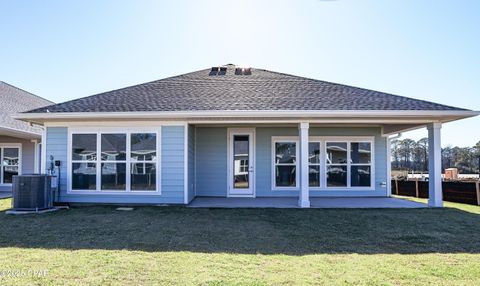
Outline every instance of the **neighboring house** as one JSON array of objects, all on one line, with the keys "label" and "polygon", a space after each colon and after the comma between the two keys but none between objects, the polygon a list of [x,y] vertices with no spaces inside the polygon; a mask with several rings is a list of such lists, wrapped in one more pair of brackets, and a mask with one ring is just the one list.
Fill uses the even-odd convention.
[{"label": "neighboring house", "polygon": [[429,132],[431,181],[430,206],[441,206],[440,129],[442,123],[478,115],[478,112],[354,87],[264,70],[226,65],[103,93],[23,113],[21,119],[46,126],[43,157],[62,161],[60,170],[61,202],[104,203],[187,204],[196,197],[299,197],[299,206],[308,207],[310,197],[386,197],[390,195],[390,163],[389,136],[408,130],[427,127]]},{"label": "neighboring house", "polygon": [[40,150],[39,145],[41,141],[42,128],[32,126],[31,124],[13,118],[17,113],[29,110],[34,108],[38,108],[54,104],[52,102],[10,85],[0,81],[0,165],[1,169],[0,174],[0,191],[10,191],[12,182],[13,175],[31,173],[38,173],[40,164]]}]

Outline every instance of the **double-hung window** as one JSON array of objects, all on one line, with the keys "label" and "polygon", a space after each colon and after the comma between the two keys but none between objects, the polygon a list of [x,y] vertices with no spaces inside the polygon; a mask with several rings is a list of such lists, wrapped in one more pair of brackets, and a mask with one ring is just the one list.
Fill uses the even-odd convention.
[{"label": "double-hung window", "polygon": [[372,169],[372,161],[371,154],[372,156],[371,143],[369,142],[350,142],[350,187],[371,187]]},{"label": "double-hung window", "polygon": [[123,132],[115,130],[111,132],[72,132],[71,137],[71,191],[80,191],[119,192],[151,192],[157,190],[158,164],[158,151],[157,136],[158,132]]},{"label": "double-hung window", "polygon": [[297,183],[298,181],[297,162],[298,154],[298,150],[297,146],[298,140],[276,138],[273,141],[273,165],[274,170],[273,175],[273,181],[275,188],[282,189],[294,188],[298,187]]},{"label": "double-hung window", "polygon": [[130,154],[131,166],[130,178],[132,191],[154,191],[156,188],[157,158],[157,135],[154,133],[130,133],[131,142],[131,150]]},{"label": "double-hung window", "polygon": [[338,140],[330,142],[326,141],[326,187],[344,187],[351,188],[372,187],[372,142],[366,141],[345,141]]},{"label": "double-hung window", "polygon": [[97,188],[97,134],[72,134],[71,159],[71,178],[72,190],[96,190]]},{"label": "double-hung window", "polygon": [[101,190],[111,190],[126,191],[126,165],[127,135],[124,133],[113,133],[111,134],[101,134]]},{"label": "double-hung window", "polygon": [[347,154],[347,149],[348,143],[344,142],[326,142],[326,153],[327,157],[326,165],[326,169],[327,187],[347,187],[348,183],[347,174],[348,163]]},{"label": "double-hung window", "polygon": [[320,159],[321,142],[319,141],[310,141],[309,144],[309,152],[308,156],[309,164],[309,186],[312,187],[320,187],[321,180],[321,176],[320,172],[322,168],[321,167],[321,157]]},{"label": "double-hung window", "polygon": [[14,175],[18,175],[20,171],[20,148],[12,145],[0,145],[0,169],[1,167],[0,175],[0,184],[4,184],[7,185],[12,184]]},{"label": "double-hung window", "polygon": [[[313,190],[360,190],[373,189],[374,185],[373,166],[373,137],[324,137],[314,136],[309,138],[308,151],[308,168],[309,188]],[[272,174],[272,187],[276,190],[282,190],[299,189],[298,179],[298,172],[300,163],[297,159],[299,155],[298,144],[298,137],[288,137],[272,137],[272,155],[273,159]]]}]

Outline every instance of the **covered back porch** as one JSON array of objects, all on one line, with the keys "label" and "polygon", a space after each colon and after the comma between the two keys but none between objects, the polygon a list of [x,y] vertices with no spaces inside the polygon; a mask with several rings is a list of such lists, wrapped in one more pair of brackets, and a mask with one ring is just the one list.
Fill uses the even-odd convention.
[{"label": "covered back porch", "polygon": [[188,126],[188,203],[194,207],[303,207],[424,207],[422,204],[391,198],[390,173],[390,141],[400,132],[427,126],[429,137],[430,200],[428,205],[432,207],[441,207],[440,129],[442,124],[438,122],[420,122],[412,124],[346,123],[330,123],[305,120],[297,123],[233,122],[227,123],[209,122],[190,122]]}]

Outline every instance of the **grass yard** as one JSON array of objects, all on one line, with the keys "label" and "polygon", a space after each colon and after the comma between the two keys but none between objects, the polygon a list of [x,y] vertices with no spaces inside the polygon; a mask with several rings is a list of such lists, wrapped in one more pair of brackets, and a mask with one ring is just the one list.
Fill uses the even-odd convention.
[{"label": "grass yard", "polygon": [[[41,215],[7,216],[3,212],[10,207],[10,199],[2,199],[0,203],[0,276],[0,285],[22,284],[111,285],[151,285],[155,284],[210,285],[282,285],[299,284],[434,285],[480,285],[480,207],[450,203],[443,209],[247,209],[189,209],[181,207],[140,207],[131,212],[115,211],[115,207],[103,206],[77,208]],[[38,276],[28,273],[13,278],[7,271],[48,270],[45,276]]]}]

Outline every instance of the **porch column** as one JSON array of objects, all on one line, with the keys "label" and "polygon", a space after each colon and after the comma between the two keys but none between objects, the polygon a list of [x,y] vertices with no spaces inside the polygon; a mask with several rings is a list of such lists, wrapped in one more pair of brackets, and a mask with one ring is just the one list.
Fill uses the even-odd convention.
[{"label": "porch column", "polygon": [[442,190],[441,163],[441,123],[432,123],[427,126],[428,132],[428,136],[429,172],[429,199],[428,203],[429,207],[443,207]]},{"label": "porch column", "polygon": [[47,127],[43,127],[42,130],[41,144],[41,148],[40,153],[41,151],[40,162],[40,170],[41,174],[46,174],[46,154],[47,136]]},{"label": "porch column", "polygon": [[300,208],[310,208],[309,193],[309,183],[308,156],[309,134],[309,123],[301,123],[299,124],[300,156],[299,160],[300,164],[300,182],[299,203]]},{"label": "porch column", "polygon": [[37,174],[38,174],[40,170],[39,169],[40,166],[39,161],[40,161],[39,154],[40,156],[39,147],[39,140],[37,139],[32,139],[31,142],[33,143],[34,147],[34,173]]}]

